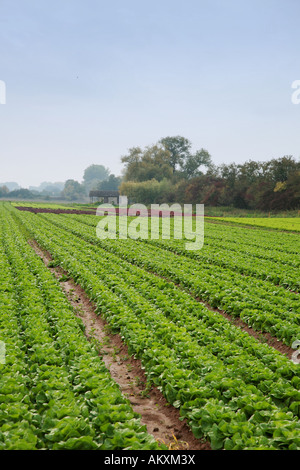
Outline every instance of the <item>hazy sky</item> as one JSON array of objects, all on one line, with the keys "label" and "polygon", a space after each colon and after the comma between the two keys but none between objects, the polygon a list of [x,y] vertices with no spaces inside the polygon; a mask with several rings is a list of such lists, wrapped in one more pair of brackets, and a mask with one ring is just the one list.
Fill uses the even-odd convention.
[{"label": "hazy sky", "polygon": [[0,182],[16,181],[24,187],[46,181],[64,181],[70,178],[82,181],[84,169],[91,164],[102,164],[118,176],[123,168],[120,159],[131,147],[155,144],[161,137],[179,135],[189,138],[195,150],[203,147],[209,151],[215,164],[241,162],[251,159],[260,161],[287,155],[300,156],[300,106],[292,103],[292,82],[300,79],[300,0],[21,0],[0,0],[0,79],[6,83],[6,104],[0,104]]}]

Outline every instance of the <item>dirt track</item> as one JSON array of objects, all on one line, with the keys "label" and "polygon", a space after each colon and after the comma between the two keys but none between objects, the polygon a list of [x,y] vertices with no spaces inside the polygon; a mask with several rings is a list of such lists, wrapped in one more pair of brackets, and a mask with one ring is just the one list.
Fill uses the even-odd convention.
[{"label": "dirt track", "polygon": [[[113,378],[118,384],[123,393],[127,396],[135,412],[140,414],[142,423],[146,425],[148,432],[154,436],[157,440],[166,444],[170,450],[211,450],[210,443],[204,440],[196,439],[190,429],[186,420],[181,420],[179,410],[170,405],[159,390],[155,386],[148,387],[146,377],[140,361],[129,355],[127,347],[118,334],[111,334],[108,325],[102,317],[95,313],[95,306],[88,298],[84,290],[78,285],[59,267],[53,268],[48,267],[60,282],[62,288],[73,307],[75,312],[83,321],[87,338],[99,347],[99,354],[103,359]],[[52,259],[51,254],[41,249],[34,239],[28,242],[47,266]]]},{"label": "dirt track", "polygon": [[[15,206],[15,208],[21,211],[25,211],[33,213],[44,213],[67,214],[81,214],[96,215],[97,209],[65,209],[43,208],[32,207],[20,206]],[[161,210],[157,211],[153,210],[148,210],[146,214],[141,211],[137,210],[138,211],[134,211],[134,216],[139,214],[142,216],[152,216],[167,217],[182,216],[183,214],[178,212],[173,213],[172,211],[166,210],[165,211]],[[117,215],[128,215],[128,209],[115,207],[116,208],[108,208],[106,209],[108,213],[110,212]],[[184,214],[186,216],[191,216],[195,217],[195,214]]]},{"label": "dirt track", "polygon": [[46,213],[65,214],[63,213],[70,214],[84,214],[95,215],[96,213],[96,209],[81,210],[73,209],[63,209],[43,208],[30,207],[22,206],[15,206],[15,208],[21,211],[25,211],[35,213]]}]

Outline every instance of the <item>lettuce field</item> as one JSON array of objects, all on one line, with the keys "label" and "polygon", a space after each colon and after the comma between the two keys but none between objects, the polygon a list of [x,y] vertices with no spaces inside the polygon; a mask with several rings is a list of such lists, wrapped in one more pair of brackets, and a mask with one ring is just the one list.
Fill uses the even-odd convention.
[{"label": "lettuce field", "polygon": [[291,217],[277,218],[254,218],[256,217],[248,218],[237,218],[227,217],[219,220],[247,225],[261,227],[266,228],[277,229],[283,231],[289,231],[300,232],[300,218]]},{"label": "lettuce field", "polygon": [[5,345],[5,359],[0,361],[0,449],[90,449],[101,450],[128,449],[147,450],[164,448],[141,421],[141,416],[133,410],[130,400],[122,391],[108,370],[93,343],[88,340],[83,322],[75,313],[60,284],[32,247],[33,243],[51,256],[51,266],[59,267],[82,288],[95,307],[96,314],[107,322],[112,332],[120,335],[130,355],[138,359],[146,375],[149,386],[156,387],[187,423],[195,439],[207,442],[212,450],[254,450],[259,449],[300,450],[300,365],[295,358],[295,344],[300,344],[300,310],[299,297],[300,235],[296,233],[297,220],[284,227],[284,219],[278,220],[274,227],[250,227],[206,220],[204,247],[198,251],[186,251],[183,239],[143,239],[100,239],[95,235],[99,218],[93,214],[33,212],[19,210],[8,202],[0,203],[0,342]]}]

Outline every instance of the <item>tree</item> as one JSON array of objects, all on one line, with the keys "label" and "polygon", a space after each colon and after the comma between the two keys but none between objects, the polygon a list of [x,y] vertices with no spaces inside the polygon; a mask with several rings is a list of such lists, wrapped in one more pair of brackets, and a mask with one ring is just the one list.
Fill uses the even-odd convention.
[{"label": "tree", "polygon": [[106,168],[102,165],[100,165],[92,164],[84,170],[83,183],[87,192],[88,192],[93,189],[97,189],[97,184],[101,181],[108,179],[110,172],[108,168]]},{"label": "tree", "polygon": [[196,151],[195,155],[191,154],[189,155],[184,162],[182,166],[183,172],[187,178],[188,179],[201,175],[203,173],[200,168],[203,167],[209,167],[211,163],[211,157],[209,153],[204,149],[203,149]]},{"label": "tree", "polygon": [[14,198],[31,199],[35,198],[34,197],[34,195],[32,192],[25,188],[19,188],[21,189],[14,190],[10,192],[9,192],[8,196]]},{"label": "tree", "polygon": [[221,164],[218,168],[218,173],[221,178],[225,180],[227,184],[230,189],[233,189],[236,181],[238,178],[238,168],[236,164],[232,163],[227,165],[225,164]]},{"label": "tree", "polygon": [[182,169],[186,160],[190,157],[191,142],[187,139],[181,136],[177,136],[173,137],[167,136],[169,137],[162,138],[158,143],[161,144],[170,152],[170,164],[173,168],[173,172],[180,168]]},{"label": "tree", "polygon": [[128,197],[131,201],[145,204],[160,203],[168,201],[168,202],[172,202],[172,192],[173,186],[170,180],[166,179],[162,179],[160,182],[155,179],[145,181],[141,182],[135,181],[123,181],[120,187],[120,192]]},{"label": "tree", "polygon": [[203,148],[191,154],[191,142],[186,138],[179,136],[161,138],[157,144],[147,147],[143,150],[139,147],[134,147],[129,150],[129,154],[122,157],[121,160],[125,164],[124,181],[145,181],[153,179],[160,181],[165,178],[172,180],[174,184],[182,178],[189,179],[203,174],[203,167],[209,169],[212,164],[210,154]]},{"label": "tree", "polygon": [[200,169],[200,167],[204,167],[208,168],[212,165],[211,156],[205,149],[198,150],[193,154],[191,151],[192,144],[189,140],[181,136],[177,136],[171,137],[170,136],[163,138],[159,142],[171,153],[170,162],[174,174],[176,173],[188,179],[204,174]]},{"label": "tree", "polygon": [[300,171],[296,171],[290,173],[286,181],[282,182],[278,181],[275,186],[274,189],[270,189],[269,185],[261,196],[258,202],[259,209],[267,210],[291,210],[299,208],[300,202]]},{"label": "tree", "polygon": [[138,179],[139,168],[142,158],[143,152],[141,148],[139,147],[133,147],[128,150],[128,154],[121,157],[121,162],[125,164],[124,179],[126,181],[135,181],[137,177]]},{"label": "tree", "polygon": [[5,186],[7,187],[9,191],[13,191],[19,189],[21,189],[18,183],[14,182],[6,182],[4,183],[0,183],[1,186]]},{"label": "tree", "polygon": [[173,171],[170,162],[170,152],[160,145],[147,146],[143,151],[140,147],[136,147],[129,149],[129,154],[121,158],[122,163],[126,164],[124,175],[124,181],[146,181],[154,179],[160,181],[165,178],[171,179]]},{"label": "tree", "polygon": [[295,159],[291,156],[284,156],[278,159],[273,159],[269,161],[264,164],[265,176],[271,180],[275,184],[278,182],[283,182],[288,179],[289,175],[300,170],[300,163],[295,161]]},{"label": "tree", "polygon": [[111,174],[107,180],[104,180],[99,183],[98,182],[97,189],[100,190],[118,190],[119,187],[122,181],[122,179],[119,175],[119,177],[117,177],[113,174]]},{"label": "tree", "polygon": [[8,195],[9,191],[8,187],[5,185],[4,185],[0,187],[0,197],[4,197]]},{"label": "tree", "polygon": [[239,165],[237,167],[239,175],[239,178],[243,180],[247,185],[255,183],[262,180],[264,176],[264,173],[263,166],[260,162],[252,161],[254,160],[250,160],[243,163],[245,164]]},{"label": "tree", "polygon": [[62,195],[63,197],[68,200],[77,200],[83,198],[85,194],[85,189],[79,182],[72,179],[70,179],[65,182],[64,190],[63,188]]},{"label": "tree", "polygon": [[187,181],[187,185],[185,189],[185,202],[190,203],[202,203],[206,205],[211,205],[216,206],[221,205],[223,197],[224,185],[225,185],[224,180],[215,176],[209,175],[200,175]]}]

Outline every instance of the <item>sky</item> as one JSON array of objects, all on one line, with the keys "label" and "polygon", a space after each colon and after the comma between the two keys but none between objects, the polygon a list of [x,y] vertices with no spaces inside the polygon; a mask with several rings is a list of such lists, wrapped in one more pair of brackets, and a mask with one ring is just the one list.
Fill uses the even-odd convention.
[{"label": "sky", "polygon": [[242,163],[249,160],[264,161],[288,155],[298,159],[300,155],[300,104],[292,103],[292,83],[300,78],[300,4],[299,0],[43,0],[0,0],[0,89],[5,83],[5,102],[0,104],[0,182],[17,181],[22,187],[37,186],[43,181],[55,182],[70,179],[82,181],[85,168],[93,164],[105,165],[114,175],[120,175],[123,168],[121,158],[131,147],[153,145],[163,137],[180,135],[190,140],[193,150],[207,149],[215,164]]}]

